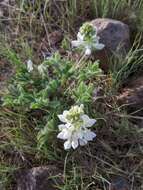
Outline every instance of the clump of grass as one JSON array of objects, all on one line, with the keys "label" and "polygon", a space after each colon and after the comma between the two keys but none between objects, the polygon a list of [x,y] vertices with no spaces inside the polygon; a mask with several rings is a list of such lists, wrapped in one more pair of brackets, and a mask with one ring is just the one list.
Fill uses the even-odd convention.
[{"label": "clump of grass", "polygon": [[122,86],[127,79],[132,75],[138,72],[139,74],[143,69],[143,61],[142,50],[143,52],[141,41],[142,35],[140,34],[138,34],[132,46],[132,47],[125,57],[114,57],[111,61],[110,70],[112,77],[113,81],[113,85],[117,87],[117,89]]},{"label": "clump of grass", "polygon": [[[96,17],[107,17],[117,19],[115,18],[122,19],[128,19],[124,17],[132,18],[130,17],[132,17],[134,13],[141,12],[143,4],[143,1],[141,1],[135,0],[137,1],[124,0],[118,1],[120,0],[104,0],[100,1],[96,0],[91,0],[92,7],[93,11],[93,13],[95,16]],[[127,11],[125,14],[124,10],[128,10]]]}]

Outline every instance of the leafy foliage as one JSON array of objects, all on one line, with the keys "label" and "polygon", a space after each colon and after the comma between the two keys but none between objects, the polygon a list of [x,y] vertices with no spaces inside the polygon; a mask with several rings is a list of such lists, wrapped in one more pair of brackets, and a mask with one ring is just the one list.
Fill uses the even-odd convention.
[{"label": "leafy foliage", "polygon": [[[36,125],[39,132],[38,133],[37,140],[38,148],[46,150],[50,141],[50,140],[55,133],[57,128],[55,127],[58,125],[57,120],[57,115],[65,109],[76,103],[77,104],[81,104],[90,105],[92,102],[92,97],[93,91],[96,86],[96,79],[99,79],[102,71],[99,67],[99,62],[92,63],[91,61],[84,62],[84,59],[80,65],[75,62],[71,61],[67,59],[63,59],[57,52],[53,56],[48,59],[43,61],[41,65],[33,65],[33,70],[29,72],[26,64],[22,63],[19,58],[16,60],[17,57],[15,53],[15,59],[11,59],[14,63],[15,69],[15,73],[9,82],[8,91],[3,98],[3,106],[14,110],[20,112],[27,114],[40,110],[45,112],[40,118],[34,117],[37,121]],[[44,122],[41,125],[39,119]],[[47,118],[44,123],[45,117]],[[38,126],[43,126],[39,128]],[[77,66],[79,67],[77,70]]]},{"label": "leafy foliage", "polygon": [[45,60],[42,64],[45,68],[43,72],[45,72],[43,74],[39,73],[37,68],[35,64],[34,67],[34,71],[29,73],[26,67],[26,64],[20,64],[19,67],[16,67],[16,72],[12,79],[11,78],[10,84],[8,88],[8,93],[4,98],[4,106],[8,106],[17,109],[21,108],[23,110],[28,111],[31,109],[41,109],[45,107],[48,108],[52,106],[54,102],[56,102],[62,92],[61,91],[62,87],[68,78],[71,74],[70,69],[72,65],[70,61],[64,62],[66,61],[62,60],[58,54],[55,54],[51,59],[47,60]]},{"label": "leafy foliage", "polygon": [[74,91],[74,99],[75,99],[77,103],[84,103],[82,104],[90,103],[92,100],[92,94],[94,87],[92,84],[87,85],[83,82],[80,82],[77,87]]},{"label": "leafy foliage", "polygon": [[[73,94],[75,102],[79,102],[84,103],[91,101],[91,96],[93,88],[92,81],[94,79],[101,75],[102,71],[99,67],[99,63],[97,62],[93,63],[89,61],[85,64],[81,66],[81,69],[76,69],[74,62],[68,60],[62,59],[58,53],[57,53],[47,60],[44,60],[40,67],[35,65],[34,66],[34,72],[28,72],[26,64],[23,64],[19,61],[15,61],[19,63],[15,68],[15,74],[12,78],[9,83],[8,89],[8,93],[3,98],[3,102],[4,100],[3,106],[7,106],[12,108],[16,110],[17,109],[28,111],[32,109],[44,109],[42,108],[53,109],[50,107],[55,107],[59,106],[60,102],[64,104],[66,96],[68,96],[67,91],[67,87],[71,86],[71,80],[75,87],[76,88],[70,89],[70,94]],[[78,101],[82,99],[84,101]],[[70,97],[67,98],[71,99]]]}]

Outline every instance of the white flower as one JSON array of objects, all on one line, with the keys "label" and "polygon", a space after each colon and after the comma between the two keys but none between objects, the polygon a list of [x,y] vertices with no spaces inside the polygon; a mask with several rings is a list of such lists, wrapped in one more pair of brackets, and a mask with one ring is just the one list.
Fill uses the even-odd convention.
[{"label": "white flower", "polygon": [[[96,30],[97,31],[96,27],[92,26],[92,31],[90,31],[94,34],[92,35],[91,36],[90,32],[86,34],[85,34],[78,32],[77,36],[77,40],[71,41],[72,47],[78,48],[76,47],[78,47],[84,50],[85,51],[85,55],[89,56],[90,54],[91,56],[92,51],[95,50],[101,50],[106,46],[98,41],[101,39],[97,36]],[[89,24],[86,23],[84,27],[84,25],[80,28],[80,31],[82,31],[83,26],[85,30],[86,31],[85,27],[86,28],[87,26],[87,30],[88,30],[88,26],[90,25],[91,28],[91,24]]]},{"label": "white flower", "polygon": [[84,43],[84,36],[82,35],[78,32],[77,36],[77,40],[71,41],[72,47],[79,47],[83,45]]},{"label": "white flower", "polygon": [[77,38],[79,41],[84,41],[84,35],[83,35],[79,32],[78,31]]},{"label": "white flower", "polygon": [[27,63],[27,68],[28,72],[34,71],[33,70],[33,62],[30,60],[28,60]]},{"label": "white flower", "polygon": [[100,41],[98,40],[97,39],[96,43],[92,44],[93,48],[95,48],[97,50],[101,50],[106,46],[103,44],[98,42]]},{"label": "white flower", "polygon": [[88,128],[92,126],[95,124],[96,120],[94,119],[90,119],[88,115],[84,114],[83,105],[79,105],[81,106],[74,106],[68,111],[64,111],[63,114],[57,116],[59,117],[59,118],[64,124],[59,125],[58,127],[60,131],[60,132],[57,137],[58,138],[65,140],[66,140],[64,144],[64,149],[66,150],[71,148],[76,149],[79,145],[83,146],[87,144],[89,142],[87,141],[92,141],[96,136],[97,135]]},{"label": "white flower", "polygon": [[91,55],[92,50],[90,49],[92,48],[88,47],[85,49],[85,55],[88,55],[86,56]]}]

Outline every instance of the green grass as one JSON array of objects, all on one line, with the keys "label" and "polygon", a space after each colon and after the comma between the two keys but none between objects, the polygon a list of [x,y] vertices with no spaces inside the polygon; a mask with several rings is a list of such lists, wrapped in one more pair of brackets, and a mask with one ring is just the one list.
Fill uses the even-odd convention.
[{"label": "green grass", "polygon": [[117,56],[113,56],[113,58],[111,58],[110,65],[110,70],[112,77],[113,81],[113,85],[117,87],[117,89],[122,86],[127,79],[132,75],[136,73],[140,73],[139,74],[143,71],[143,58],[142,54],[143,50],[142,43],[142,36],[141,34],[137,34],[137,35],[130,50],[126,56],[126,57]]},{"label": "green grass", "polygon": [[[57,29],[63,32],[68,42],[75,37],[79,27],[85,21],[94,19],[98,17],[104,17],[118,19],[128,24],[131,30],[131,39],[132,47],[125,57],[112,57],[110,61],[109,72],[105,75],[101,74],[98,66],[87,60],[83,60],[79,61],[78,69],[74,68],[75,63],[74,58],[69,63],[70,55],[70,47],[64,61],[58,60],[61,65],[56,65],[53,69],[55,73],[54,78],[61,82],[61,89],[58,89],[62,95],[61,100],[54,98],[50,107],[43,107],[33,110],[27,106],[20,107],[20,105],[8,106],[0,106],[0,189],[2,184],[7,190],[12,190],[15,182],[14,173],[20,168],[31,168],[37,166],[42,166],[51,163],[62,168],[62,184],[53,176],[56,181],[57,189],[64,190],[70,190],[109,189],[112,177],[119,175],[128,178],[129,183],[132,184],[132,189],[139,190],[141,189],[143,179],[142,162],[142,130],[135,124],[130,121],[133,115],[128,115],[125,109],[119,106],[113,97],[117,95],[119,89],[130,76],[135,75],[143,71],[142,41],[143,23],[142,15],[143,9],[143,0],[78,0],[56,1],[37,0],[34,5],[31,1],[20,0],[16,2],[1,20],[0,28],[2,29],[0,43],[0,58],[11,64],[15,72],[20,69],[28,59],[32,60],[35,66],[43,62],[43,57],[39,56],[39,49],[43,39],[49,44],[48,34]],[[86,111],[92,117],[97,119],[98,123],[95,129],[98,138],[85,147],[67,153],[63,150],[62,143],[56,139],[58,121],[57,120],[57,114],[61,113],[64,109],[68,109],[71,105],[78,103],[84,103]],[[104,88],[104,95],[99,102],[93,102],[92,95],[93,89],[98,86]],[[22,85],[28,85],[29,79],[24,83],[20,78],[14,80],[22,82]],[[72,72],[68,70],[65,66],[66,65],[72,68]],[[0,91],[0,95],[5,97],[5,92]],[[60,76],[58,69],[63,69]],[[48,46],[49,52],[54,51]],[[66,42],[63,42],[63,46],[67,46]],[[57,96],[60,94],[54,94],[53,98]]]}]

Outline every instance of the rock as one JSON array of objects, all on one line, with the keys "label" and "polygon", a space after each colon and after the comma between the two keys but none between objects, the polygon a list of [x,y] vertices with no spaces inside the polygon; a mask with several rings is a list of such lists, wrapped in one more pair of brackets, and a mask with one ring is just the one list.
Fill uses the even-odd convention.
[{"label": "rock", "polygon": [[96,51],[95,55],[94,53],[93,61],[95,61],[95,59],[100,61],[100,67],[105,73],[108,72],[109,68],[110,61],[109,58],[109,54],[106,49],[102,49],[104,50]]},{"label": "rock", "polygon": [[100,42],[104,44],[105,46],[105,48],[104,49],[100,51],[96,51],[95,56],[94,54],[94,59],[99,59],[101,63],[100,65],[102,69],[106,72],[108,71],[110,62],[109,60],[110,60],[111,55],[118,56],[125,56],[130,47],[130,40],[129,27],[125,24],[120,21],[115,20],[111,19],[103,18],[99,18],[92,21],[91,22],[97,29],[97,34],[100,38]]},{"label": "rock", "polygon": [[17,173],[16,173],[15,177],[16,177],[17,188],[15,189],[20,190],[54,190],[58,189],[54,186],[56,186],[53,176],[55,176],[59,174],[59,170],[55,167],[53,166],[49,166],[47,167],[37,167],[27,170],[22,170]]},{"label": "rock", "polygon": [[97,29],[97,34],[100,38],[100,42],[104,44],[105,44],[107,50],[109,50],[112,52],[116,52],[122,54],[129,50],[130,46],[130,42],[129,27],[125,24],[120,21],[115,20],[111,19],[103,18],[99,18],[97,19],[96,19],[91,22]]},{"label": "rock", "polygon": [[112,181],[111,186],[111,190],[129,190],[129,186],[127,182],[127,180],[122,177],[118,177]]},{"label": "rock", "polygon": [[119,104],[127,104],[129,108],[135,111],[142,108],[143,106],[143,76],[139,76],[141,77],[131,79],[128,82],[126,86],[121,92],[121,94],[117,97]]}]

